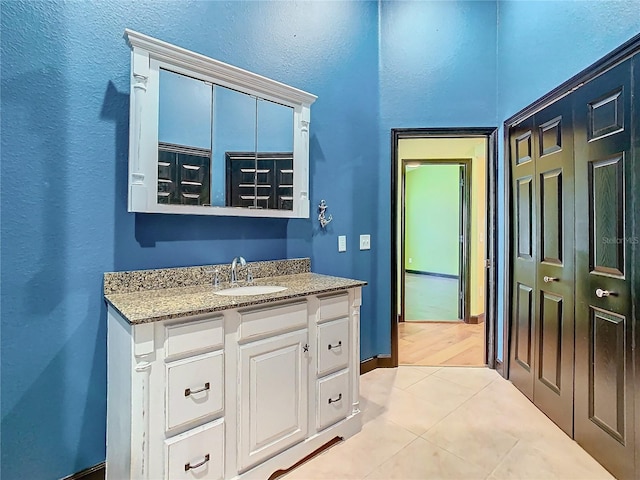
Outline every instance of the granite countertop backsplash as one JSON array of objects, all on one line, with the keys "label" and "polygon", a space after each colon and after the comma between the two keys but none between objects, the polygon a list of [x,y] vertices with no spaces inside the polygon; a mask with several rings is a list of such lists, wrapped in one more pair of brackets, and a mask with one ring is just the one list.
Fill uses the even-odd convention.
[{"label": "granite countertop backsplash", "polygon": [[[238,279],[246,279],[247,268],[251,268],[255,285],[274,285],[287,287],[287,290],[275,293],[249,296],[226,296],[216,295],[213,291],[229,287],[230,264],[124,272],[112,272],[104,274],[104,292],[106,301],[111,305],[131,324],[138,324],[219,311],[231,308],[244,307],[316,294],[325,293],[366,285],[363,281],[310,273],[310,259],[306,259],[282,260],[266,262],[248,262],[246,267],[238,268]],[[216,288],[212,285],[215,267],[219,269],[220,286]],[[240,286],[247,284],[241,280]]]}]

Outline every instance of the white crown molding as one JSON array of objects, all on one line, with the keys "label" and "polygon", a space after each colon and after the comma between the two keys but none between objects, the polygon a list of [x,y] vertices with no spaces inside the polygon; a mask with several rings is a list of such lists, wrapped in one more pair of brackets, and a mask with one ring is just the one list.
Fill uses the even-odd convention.
[{"label": "white crown molding", "polygon": [[189,69],[198,71],[206,75],[214,76],[257,93],[272,97],[276,97],[286,102],[310,106],[317,99],[315,95],[265,77],[174,45],[154,38],[129,29],[125,29],[124,37],[132,49],[136,48],[147,51],[151,57]]}]

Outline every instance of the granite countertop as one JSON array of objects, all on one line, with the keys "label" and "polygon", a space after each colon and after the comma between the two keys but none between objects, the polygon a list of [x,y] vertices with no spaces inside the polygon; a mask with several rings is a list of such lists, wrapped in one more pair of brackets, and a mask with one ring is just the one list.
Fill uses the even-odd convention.
[{"label": "granite countertop", "polygon": [[168,288],[161,288],[119,293],[105,293],[105,299],[114,308],[131,324],[137,324],[220,311],[232,308],[246,307],[271,302],[337,291],[367,285],[364,281],[355,280],[306,272],[302,273],[254,279],[253,285],[274,285],[287,287],[287,290],[275,293],[249,296],[224,296],[215,294],[213,290],[231,287],[227,282],[215,288],[210,284],[205,284]]}]

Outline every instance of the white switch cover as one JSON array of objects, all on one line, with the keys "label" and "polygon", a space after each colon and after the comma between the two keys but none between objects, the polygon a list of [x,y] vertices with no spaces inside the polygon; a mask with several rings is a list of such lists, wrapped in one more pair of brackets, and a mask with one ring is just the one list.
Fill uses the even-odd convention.
[{"label": "white switch cover", "polygon": [[369,250],[371,247],[370,234],[365,234],[367,235],[360,235],[360,250]]},{"label": "white switch cover", "polygon": [[342,236],[338,236],[338,251],[341,252],[346,252],[347,249],[346,244],[346,236],[344,235],[340,235]]}]

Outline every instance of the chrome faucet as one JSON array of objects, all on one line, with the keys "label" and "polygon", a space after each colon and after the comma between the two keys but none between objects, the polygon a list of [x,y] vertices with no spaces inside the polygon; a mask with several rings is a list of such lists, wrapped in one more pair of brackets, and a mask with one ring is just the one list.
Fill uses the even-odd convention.
[{"label": "chrome faucet", "polygon": [[246,260],[241,256],[239,256],[234,258],[231,264],[231,280],[230,280],[232,285],[236,285],[238,283],[237,276],[237,264],[239,261],[241,266],[246,266]]}]

